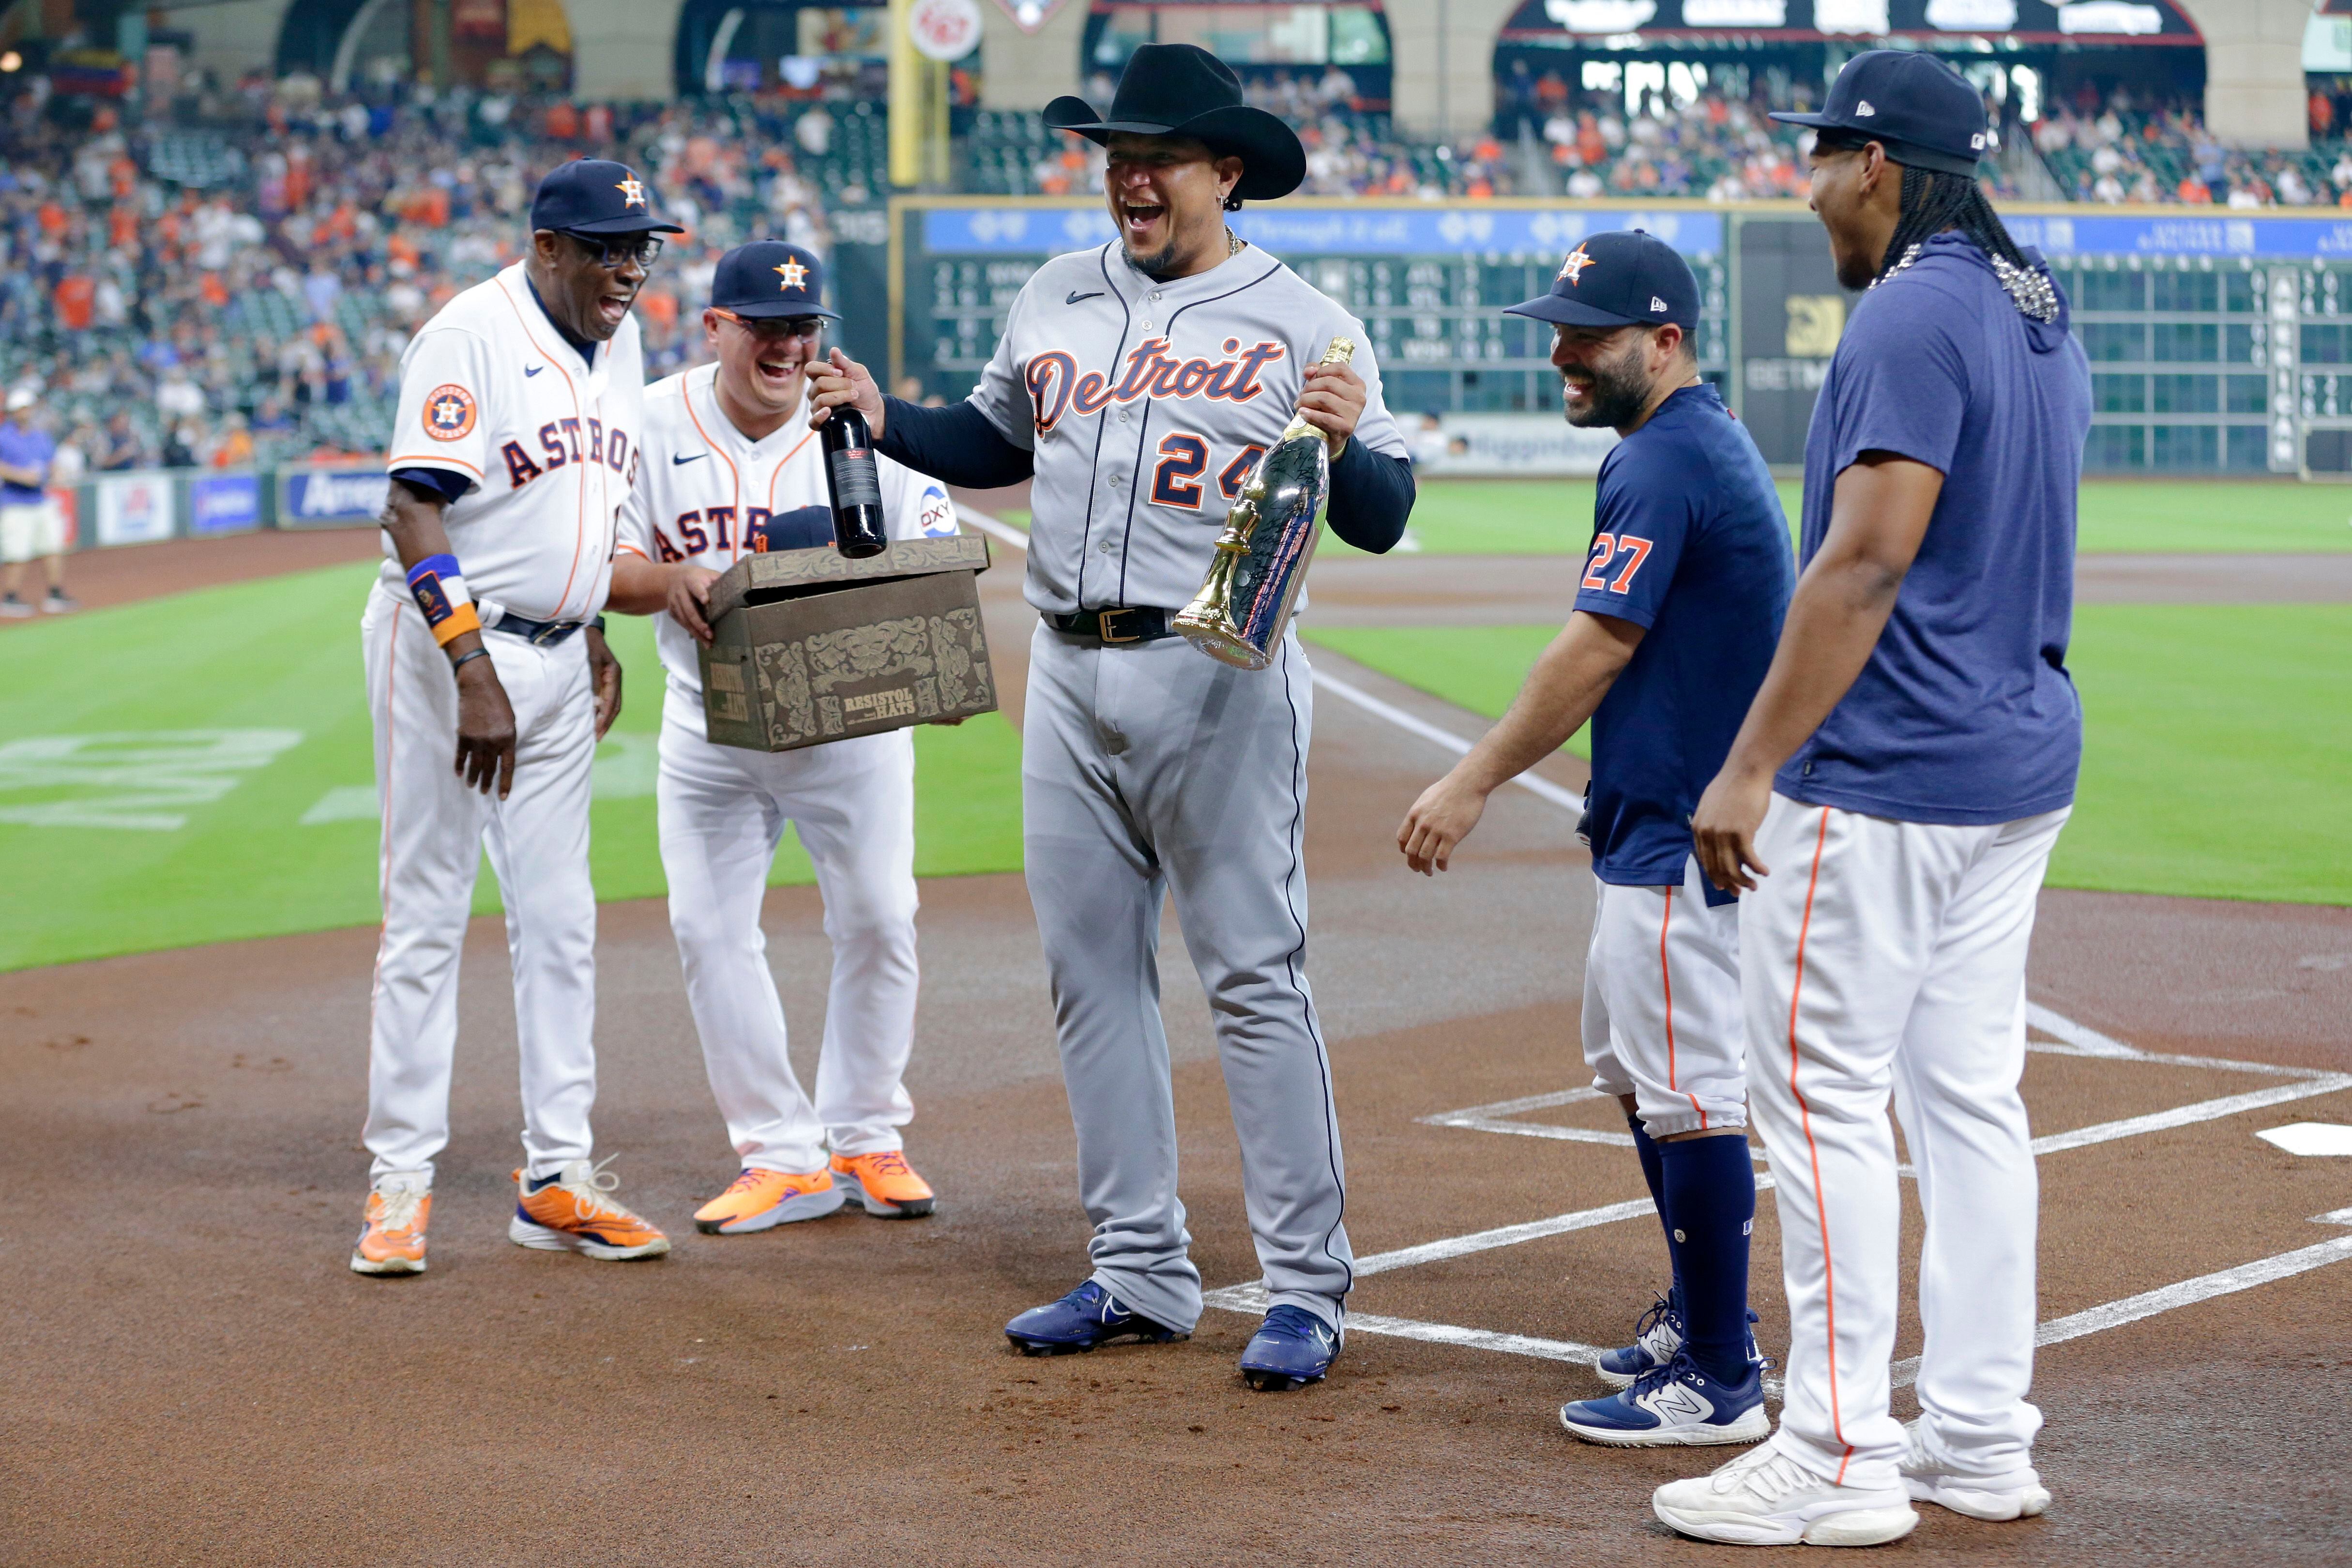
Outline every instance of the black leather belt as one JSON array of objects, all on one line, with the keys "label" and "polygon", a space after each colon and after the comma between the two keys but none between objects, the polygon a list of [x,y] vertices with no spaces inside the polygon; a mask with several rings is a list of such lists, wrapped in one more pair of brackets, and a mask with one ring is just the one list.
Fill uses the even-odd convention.
[{"label": "black leather belt", "polygon": [[1159,640],[1177,634],[1171,624],[1175,613],[1150,606],[1115,606],[1065,615],[1047,613],[1042,616],[1049,626],[1063,633],[1097,638],[1108,646]]},{"label": "black leather belt", "polygon": [[583,622],[546,622],[530,620],[508,613],[487,629],[520,638],[533,645],[549,646],[562,643],[588,624]]}]

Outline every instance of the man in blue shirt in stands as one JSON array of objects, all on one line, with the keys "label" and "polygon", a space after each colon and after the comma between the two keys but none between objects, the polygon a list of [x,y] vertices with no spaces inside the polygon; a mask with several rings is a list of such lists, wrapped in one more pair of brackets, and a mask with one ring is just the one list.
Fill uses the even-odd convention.
[{"label": "man in blue shirt in stands", "polygon": [[68,613],[79,606],[62,588],[66,531],[63,515],[47,489],[56,455],[56,442],[39,421],[37,391],[22,385],[6,395],[5,422],[0,422],[0,563],[5,577],[0,581],[0,616],[19,619],[36,614],[34,607],[20,597],[18,591],[26,564],[37,558],[45,562],[49,588],[40,608],[50,614]]},{"label": "man in blue shirt in stands", "polygon": [[1567,1405],[1559,1417],[1572,1436],[1617,1447],[1755,1443],[1769,1432],[1747,1307],[1748,1236],[1756,1198],[1747,1126],[1737,906],[1731,893],[1705,880],[1694,858],[1688,815],[1724,757],[1769,661],[1794,576],[1786,523],[1769,472],[1752,440],[1697,372],[1693,342],[1701,301],[1696,275],[1670,245],[1638,230],[1591,236],[1570,254],[1549,294],[1509,310],[1552,324],[1569,422],[1620,432],[1600,471],[1594,531],[1572,615],[1502,720],[1452,773],[1423,794],[1400,828],[1399,844],[1414,870],[1442,870],[1496,788],[1560,747],[1590,718],[1593,769],[1586,823],[1598,889],[1585,976],[1583,1044],[1598,1088],[1621,1100],[1666,1235],[1675,1284],[1627,1347],[1604,1355],[1596,1370],[1621,1394]]}]

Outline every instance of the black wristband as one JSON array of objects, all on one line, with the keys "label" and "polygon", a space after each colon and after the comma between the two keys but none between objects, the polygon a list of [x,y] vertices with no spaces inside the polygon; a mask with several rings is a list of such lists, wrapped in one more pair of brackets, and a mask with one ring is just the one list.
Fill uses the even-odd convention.
[{"label": "black wristband", "polygon": [[601,635],[604,634],[606,627],[604,616],[599,613],[588,625],[588,629],[592,629]]},{"label": "black wristband", "polygon": [[453,675],[472,660],[489,657],[489,649],[486,647],[478,647],[452,661],[450,666]]}]

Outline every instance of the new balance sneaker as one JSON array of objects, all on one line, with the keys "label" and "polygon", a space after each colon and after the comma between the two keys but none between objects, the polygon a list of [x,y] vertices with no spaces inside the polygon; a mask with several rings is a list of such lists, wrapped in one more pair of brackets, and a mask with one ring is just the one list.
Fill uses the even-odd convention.
[{"label": "new balance sneaker", "polygon": [[24,618],[37,614],[33,606],[26,603],[14,593],[0,594],[0,617],[14,618]]},{"label": "new balance sneaker", "polygon": [[615,1261],[667,1254],[671,1245],[663,1233],[610,1197],[618,1185],[618,1175],[603,1168],[610,1158],[593,1166],[585,1159],[568,1162],[552,1180],[534,1189],[521,1170],[514,1173],[519,1189],[519,1204],[509,1226],[509,1238],[518,1245],[541,1250],[571,1250],[596,1259]]},{"label": "new balance sneaker", "polygon": [[73,613],[80,607],[79,602],[67,595],[59,588],[52,587],[42,602],[41,608],[44,613],[54,615]]},{"label": "new balance sneaker", "polygon": [[1090,1279],[1055,1302],[1026,1310],[1008,1322],[1003,1332],[1026,1355],[1049,1355],[1089,1352],[1106,1344],[1129,1340],[1149,1343],[1166,1343],[1188,1339],[1190,1333],[1171,1328],[1128,1310],[1098,1284]]},{"label": "new balance sneaker", "polygon": [[828,1172],[790,1173],[746,1167],[723,1193],[696,1211],[694,1220],[698,1230],[706,1234],[737,1235],[760,1231],[783,1224],[823,1217],[839,1211],[845,1203],[845,1191]]},{"label": "new balance sneaker", "polygon": [[1743,1545],[1810,1544],[1830,1546],[1873,1546],[1902,1538],[1916,1528],[1917,1517],[1901,1487],[1882,1490],[1843,1486],[1817,1476],[1769,1445],[1735,1458],[1707,1476],[1665,1483],[1653,1494],[1655,1517],[1679,1532],[1704,1540]]},{"label": "new balance sneaker", "polygon": [[1751,1363],[1739,1384],[1727,1384],[1702,1372],[1686,1354],[1678,1353],[1664,1366],[1650,1371],[1617,1394],[1565,1405],[1559,1414],[1562,1425],[1570,1434],[1588,1442],[1616,1447],[1734,1445],[1761,1441],[1772,1429],[1763,1404],[1760,1366]]},{"label": "new balance sneaker", "polygon": [[432,1200],[429,1187],[394,1176],[380,1180],[369,1195],[363,1212],[363,1226],[348,1263],[353,1272],[374,1277],[425,1272],[426,1229]]},{"label": "new balance sneaker", "polygon": [[1917,1419],[1905,1425],[1908,1448],[1900,1467],[1906,1490],[1911,1500],[1929,1502],[1983,1521],[2005,1521],[2039,1516],[2048,1510],[2053,1498],[2032,1467],[1989,1478],[1950,1470],[1928,1453]]},{"label": "new balance sneaker", "polygon": [[934,1191],[907,1163],[901,1151],[887,1151],[860,1155],[833,1154],[829,1169],[835,1184],[845,1188],[847,1199],[873,1216],[887,1218],[915,1217],[931,1215],[935,1205]]},{"label": "new balance sneaker", "polygon": [[1607,1386],[1619,1389],[1627,1388],[1642,1376],[1669,1363],[1682,1345],[1685,1327],[1678,1287],[1658,1299],[1638,1321],[1633,1344],[1605,1352],[1595,1364],[1595,1373]]},{"label": "new balance sneaker", "polygon": [[1276,1305],[1241,1354],[1240,1368],[1250,1387],[1262,1392],[1286,1392],[1326,1377],[1341,1347],[1345,1334],[1307,1310],[1290,1305]]},{"label": "new balance sneaker", "polygon": [[[1682,1347],[1687,1331],[1678,1287],[1659,1299],[1637,1323],[1633,1343],[1604,1353],[1595,1364],[1596,1376],[1609,1387],[1627,1388],[1638,1378],[1670,1363]],[[1747,1352],[1750,1363],[1762,1364],[1751,1327],[1759,1320],[1752,1310],[1747,1314],[1749,1326]]]}]

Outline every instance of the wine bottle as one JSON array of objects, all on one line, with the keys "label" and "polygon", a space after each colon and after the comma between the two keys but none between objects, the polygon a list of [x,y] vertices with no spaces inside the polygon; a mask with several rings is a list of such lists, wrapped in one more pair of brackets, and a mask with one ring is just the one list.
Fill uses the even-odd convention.
[{"label": "wine bottle", "polygon": [[819,430],[832,511],[836,546],[845,559],[863,559],[882,553],[888,547],[877,468],[867,420],[855,406],[846,404],[835,406]]}]

